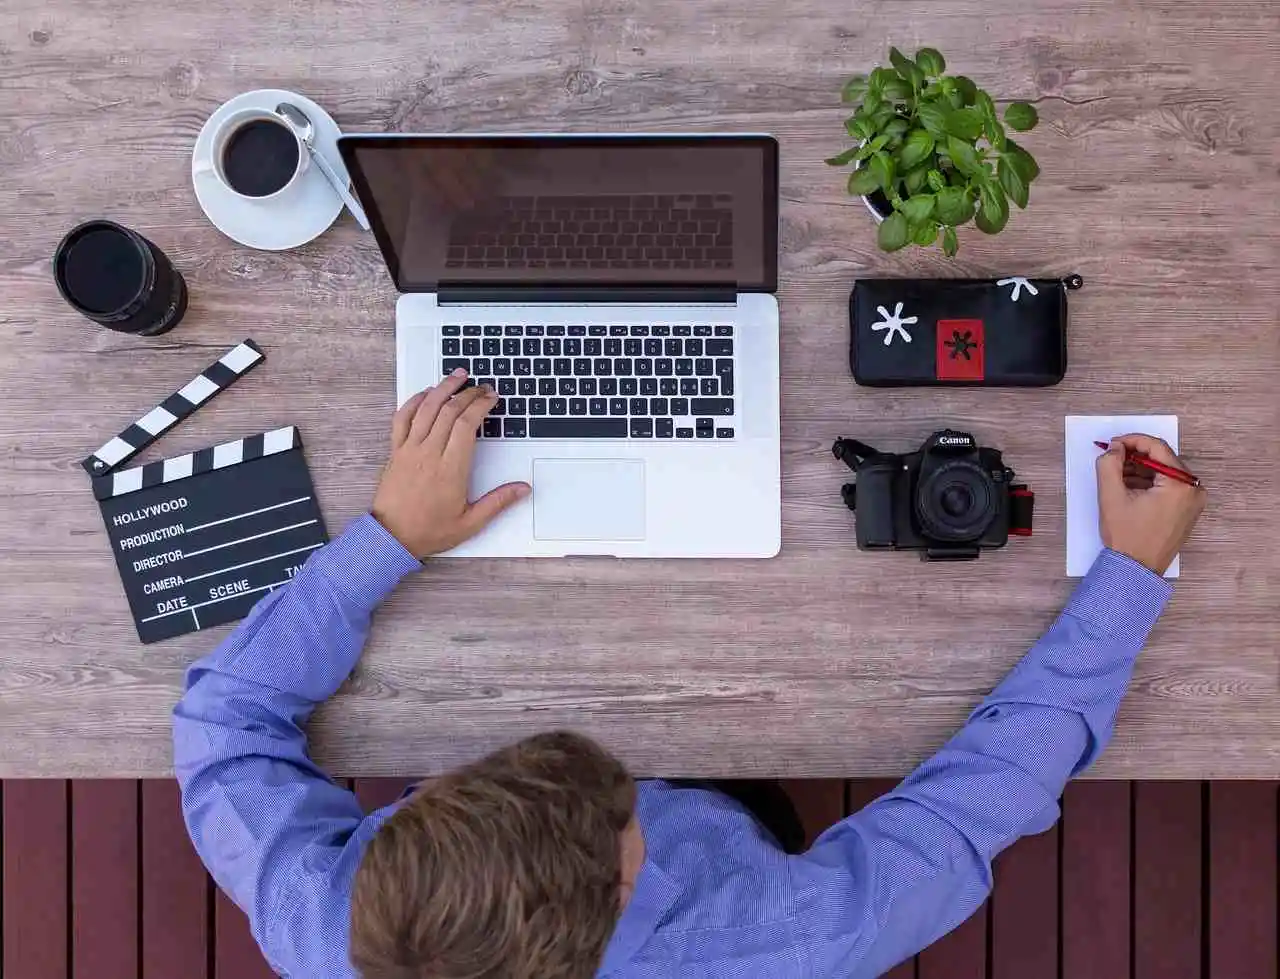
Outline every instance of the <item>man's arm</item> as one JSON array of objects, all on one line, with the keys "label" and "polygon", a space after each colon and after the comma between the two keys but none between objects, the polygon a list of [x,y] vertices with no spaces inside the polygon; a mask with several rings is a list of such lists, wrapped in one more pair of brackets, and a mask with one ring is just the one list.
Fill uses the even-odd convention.
[{"label": "man's arm", "polygon": [[816,974],[877,976],[957,926],[982,903],[991,888],[991,860],[1020,837],[1046,830],[1059,818],[1058,800],[1068,780],[1089,765],[1107,744],[1136,659],[1172,590],[1152,568],[1166,569],[1203,505],[1203,495],[1169,479],[1160,485],[1124,471],[1122,449],[1098,465],[1105,549],[1051,628],[943,748],[890,793],[825,832],[808,852],[792,860],[793,882]]},{"label": "man's arm", "polygon": [[[324,881],[363,819],[353,794],[333,784],[308,756],[304,725],[315,707],[333,694],[352,670],[365,643],[372,612],[403,576],[422,567],[413,554],[431,555],[450,548],[474,534],[530,490],[525,484],[508,484],[469,504],[465,495],[477,428],[496,400],[489,388],[461,389],[466,377],[460,372],[404,404],[393,421],[391,457],[374,500],[373,513],[357,519],[338,538],[315,553],[291,582],[262,600],[217,651],[189,668],[185,693],[174,712],[175,762],[187,825],[201,858],[219,884],[248,915],[255,938],[276,966],[285,958],[272,933],[287,916],[278,913],[283,901],[308,881]],[[346,921],[316,921],[313,932],[345,935]]]},{"label": "man's arm", "polygon": [[363,817],[351,792],[334,784],[308,757],[304,726],[315,707],[332,695],[352,670],[365,643],[372,611],[405,575],[421,566],[371,515],[354,521],[337,539],[314,554],[291,582],[266,598],[213,654],[195,663],[186,674],[186,692],[174,710],[174,751],[185,819],[197,851],[219,885],[249,917],[254,936],[272,957],[271,922],[278,921],[277,904],[301,866],[322,869],[333,862]]}]

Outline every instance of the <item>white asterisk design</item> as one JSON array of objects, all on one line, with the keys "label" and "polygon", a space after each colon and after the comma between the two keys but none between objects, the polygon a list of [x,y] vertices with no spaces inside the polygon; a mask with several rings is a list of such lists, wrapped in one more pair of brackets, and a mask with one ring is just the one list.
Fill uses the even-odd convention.
[{"label": "white asterisk design", "polygon": [[883,320],[872,325],[871,329],[875,332],[887,330],[884,340],[884,345],[889,346],[896,334],[900,334],[906,343],[912,343],[912,337],[904,326],[918,323],[918,316],[902,317],[904,303],[899,301],[891,315],[884,306],[878,306],[877,310]]},{"label": "white asterisk design", "polygon": [[1038,295],[1038,290],[1027,278],[1021,277],[1012,277],[1003,279],[997,281],[997,286],[1001,286],[1012,285],[1011,300],[1016,303],[1019,300],[1022,289],[1026,289],[1032,297]]}]

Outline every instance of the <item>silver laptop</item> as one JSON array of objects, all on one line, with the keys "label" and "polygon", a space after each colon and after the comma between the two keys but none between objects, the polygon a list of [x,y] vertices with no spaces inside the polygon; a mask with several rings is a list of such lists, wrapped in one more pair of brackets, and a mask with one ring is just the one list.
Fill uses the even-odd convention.
[{"label": "silver laptop", "polygon": [[780,549],[779,323],[776,299],[778,238],[778,149],[774,138],[756,135],[352,135],[340,139],[341,151],[397,289],[396,343],[398,404],[460,366],[501,396],[481,431],[471,488],[474,497],[506,481],[525,480],[535,487],[532,499],[505,514],[481,535],[450,553],[459,556],[770,557]]}]

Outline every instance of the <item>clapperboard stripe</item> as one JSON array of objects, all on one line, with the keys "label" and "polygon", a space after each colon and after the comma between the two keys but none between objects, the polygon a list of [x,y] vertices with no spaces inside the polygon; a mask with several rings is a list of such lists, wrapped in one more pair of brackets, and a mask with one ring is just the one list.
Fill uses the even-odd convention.
[{"label": "clapperboard stripe", "polygon": [[82,461],[82,466],[92,477],[104,476],[152,443],[166,431],[191,414],[203,403],[229,386],[264,359],[264,352],[251,340],[247,338],[179,390]]},{"label": "clapperboard stripe", "polygon": [[94,497],[100,501],[158,485],[175,482],[189,477],[290,450],[301,445],[296,427],[288,426],[283,428],[222,444],[190,454],[154,462],[146,465],[97,477],[93,481]]}]

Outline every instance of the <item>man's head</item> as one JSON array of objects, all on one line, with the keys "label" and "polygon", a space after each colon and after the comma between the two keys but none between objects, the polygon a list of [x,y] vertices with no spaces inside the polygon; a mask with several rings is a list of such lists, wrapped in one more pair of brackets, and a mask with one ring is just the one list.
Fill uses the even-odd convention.
[{"label": "man's head", "polygon": [[350,959],[365,979],[586,979],[595,973],[622,907],[628,898],[644,859],[643,842],[634,819],[635,785],[623,765],[591,740],[566,732],[532,737],[421,787],[383,824],[366,849],[352,889]]}]

